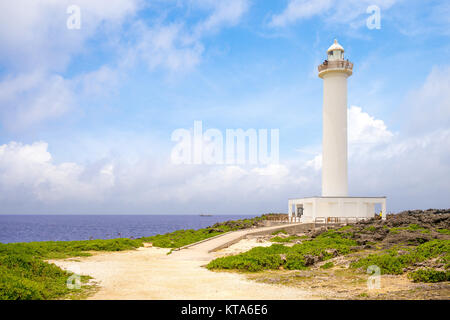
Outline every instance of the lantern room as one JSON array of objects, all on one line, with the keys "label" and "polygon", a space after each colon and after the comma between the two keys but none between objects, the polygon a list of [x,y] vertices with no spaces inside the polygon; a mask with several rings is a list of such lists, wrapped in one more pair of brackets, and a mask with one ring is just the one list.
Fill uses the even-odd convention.
[{"label": "lantern room", "polygon": [[327,60],[329,61],[344,60],[344,48],[340,45],[336,39],[335,39],[333,44],[328,48],[327,52],[328,58]]}]

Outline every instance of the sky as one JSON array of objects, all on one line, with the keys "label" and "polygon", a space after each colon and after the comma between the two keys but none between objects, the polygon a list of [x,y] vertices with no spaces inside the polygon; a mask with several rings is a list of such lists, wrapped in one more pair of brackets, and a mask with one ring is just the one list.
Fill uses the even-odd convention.
[{"label": "sky", "polygon": [[[326,57],[326,51],[336,38],[345,49],[346,58],[354,63],[354,73],[348,80],[349,195],[354,196],[387,196],[387,211],[450,207],[450,5],[449,1],[395,0],[282,0],[278,1],[248,0],[17,0],[0,2],[0,214],[260,214],[270,212],[287,212],[287,199],[321,195],[322,81],[317,75],[317,67]],[[270,164],[173,163],[173,151],[177,144],[172,135],[181,128],[193,133],[194,121],[201,121],[203,130],[213,129],[225,135],[227,129],[279,130],[279,161]],[[379,26],[374,28],[374,9],[379,10]]]}]

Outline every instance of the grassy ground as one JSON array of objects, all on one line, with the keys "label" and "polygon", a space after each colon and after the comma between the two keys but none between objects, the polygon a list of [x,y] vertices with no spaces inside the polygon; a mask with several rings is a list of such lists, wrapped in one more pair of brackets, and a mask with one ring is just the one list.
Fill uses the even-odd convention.
[{"label": "grassy ground", "polygon": [[166,248],[175,248],[211,237],[225,232],[252,227],[264,220],[265,216],[255,218],[218,223],[210,227],[197,230],[182,230],[170,233],[137,239],[124,239],[73,241],[55,241],[23,243],[0,244],[0,300],[33,299],[55,299],[64,298],[77,299],[82,298],[92,292],[94,286],[86,284],[90,278],[81,276],[82,290],[71,290],[67,288],[66,281],[72,274],[61,269],[53,264],[46,263],[45,259],[53,259],[83,256],[87,256],[96,251],[119,251],[135,249],[150,241],[154,246]]}]

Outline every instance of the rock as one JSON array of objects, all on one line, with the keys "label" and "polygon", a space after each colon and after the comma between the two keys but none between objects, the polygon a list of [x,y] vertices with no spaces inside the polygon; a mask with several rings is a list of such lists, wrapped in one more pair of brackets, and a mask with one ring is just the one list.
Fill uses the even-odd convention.
[{"label": "rock", "polygon": [[324,232],[328,230],[327,229],[326,227],[321,227],[317,229],[315,229],[315,230],[311,232],[311,238],[314,238],[318,236]]},{"label": "rock", "polygon": [[318,256],[310,255],[304,255],[304,259],[306,267],[307,266],[312,265],[319,261],[319,257]]},{"label": "rock", "polygon": [[338,256],[339,254],[338,250],[336,249],[329,249],[325,250],[326,253],[334,257]]},{"label": "rock", "polygon": [[208,229],[208,233],[219,232],[223,232],[223,230],[214,228],[210,228],[212,229]]}]

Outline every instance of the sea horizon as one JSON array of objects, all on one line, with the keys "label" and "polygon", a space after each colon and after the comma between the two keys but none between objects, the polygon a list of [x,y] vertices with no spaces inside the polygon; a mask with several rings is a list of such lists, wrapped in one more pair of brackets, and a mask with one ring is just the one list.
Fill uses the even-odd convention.
[{"label": "sea horizon", "polygon": [[207,227],[220,222],[254,217],[258,215],[241,215],[237,214],[219,215],[212,215],[206,214],[168,214],[164,215],[148,214],[34,214],[0,215],[0,243],[10,243],[44,241],[66,241],[100,239],[129,238],[138,238],[171,232],[182,229],[197,229]]}]

